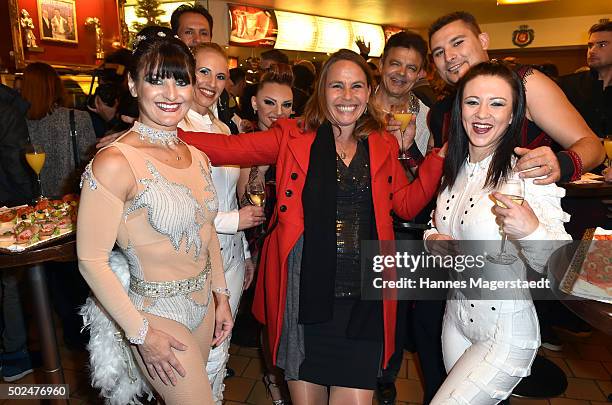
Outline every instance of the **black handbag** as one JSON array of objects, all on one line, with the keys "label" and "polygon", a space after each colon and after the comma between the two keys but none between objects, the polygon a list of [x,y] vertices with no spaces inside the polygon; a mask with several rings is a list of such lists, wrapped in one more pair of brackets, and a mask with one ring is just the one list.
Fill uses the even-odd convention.
[{"label": "black handbag", "polygon": [[77,139],[77,135],[75,119],[75,114],[73,109],[70,109],[69,112],[70,136],[71,136],[74,165],[76,171],[80,166],[80,159],[78,150]]}]

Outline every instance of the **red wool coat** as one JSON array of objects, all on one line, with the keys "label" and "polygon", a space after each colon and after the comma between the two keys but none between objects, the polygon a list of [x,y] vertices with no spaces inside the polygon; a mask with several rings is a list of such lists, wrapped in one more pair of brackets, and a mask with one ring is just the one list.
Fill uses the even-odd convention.
[{"label": "red wool coat", "polygon": [[[310,149],[317,131],[301,132],[295,120],[280,120],[275,127],[267,131],[232,136],[194,133],[179,131],[180,138],[207,154],[213,165],[238,164],[244,166],[276,164],[277,203],[270,224],[278,223],[264,242],[257,280],[253,312],[259,321],[267,325],[270,345],[275,363],[283,322],[287,285],[287,260],[290,252],[304,231],[302,195],[309,163]],[[433,153],[426,158],[419,170],[419,178],[410,185],[398,160],[398,143],[391,134],[374,132],[368,138],[373,200],[377,232],[380,242],[381,254],[395,255],[395,243],[384,242],[394,240],[392,211],[403,218],[410,219],[420,212],[436,193],[442,172],[443,159]],[[384,367],[394,352],[397,303],[393,291],[384,291],[383,313],[384,325]]]}]

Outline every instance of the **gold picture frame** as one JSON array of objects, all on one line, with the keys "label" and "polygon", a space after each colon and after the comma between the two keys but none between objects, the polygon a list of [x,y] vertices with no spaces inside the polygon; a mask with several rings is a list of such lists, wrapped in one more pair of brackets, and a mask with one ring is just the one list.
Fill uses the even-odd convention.
[{"label": "gold picture frame", "polygon": [[22,41],[22,35],[19,15],[18,0],[9,0],[8,8],[9,10],[9,19],[11,26],[11,30],[13,50],[14,60],[16,69],[23,69],[26,65],[23,46]]},{"label": "gold picture frame", "polygon": [[78,35],[75,0],[37,0],[39,26],[40,38],[44,41],[52,41],[78,44]]}]

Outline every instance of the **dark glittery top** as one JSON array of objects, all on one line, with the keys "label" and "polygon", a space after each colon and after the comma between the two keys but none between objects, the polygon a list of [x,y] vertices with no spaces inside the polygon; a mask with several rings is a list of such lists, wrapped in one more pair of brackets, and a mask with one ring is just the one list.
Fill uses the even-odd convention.
[{"label": "dark glittery top", "polygon": [[356,153],[348,167],[344,163],[337,155],[337,200],[336,230],[337,242],[337,262],[335,286],[335,297],[359,297],[361,289],[360,266],[360,241],[369,239],[371,226],[373,205],[372,201],[370,167],[368,152],[363,142],[358,142]]}]

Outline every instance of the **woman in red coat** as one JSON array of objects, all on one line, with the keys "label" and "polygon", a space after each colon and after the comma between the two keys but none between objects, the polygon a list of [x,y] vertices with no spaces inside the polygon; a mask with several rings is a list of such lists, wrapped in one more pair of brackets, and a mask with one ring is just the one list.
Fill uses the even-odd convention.
[{"label": "woman in red coat", "polygon": [[275,364],[284,369],[294,404],[319,404],[323,403],[370,404],[379,368],[386,364],[394,349],[396,302],[385,290],[383,302],[361,300],[361,240],[378,240],[381,254],[394,254],[394,243],[382,243],[394,239],[391,211],[408,220],[417,214],[436,193],[442,169],[443,150],[428,156],[419,171],[419,179],[409,184],[398,159],[398,144],[394,137],[385,132],[380,112],[370,101],[372,82],[371,72],[361,57],[350,50],[340,50],[332,55],[324,65],[314,93],[301,120],[279,120],[276,126],[267,131],[230,137],[181,133],[182,139],[204,151],[215,165],[223,164],[258,165],[276,163],[277,202],[263,249],[257,282],[254,309],[255,316],[267,327]]}]

